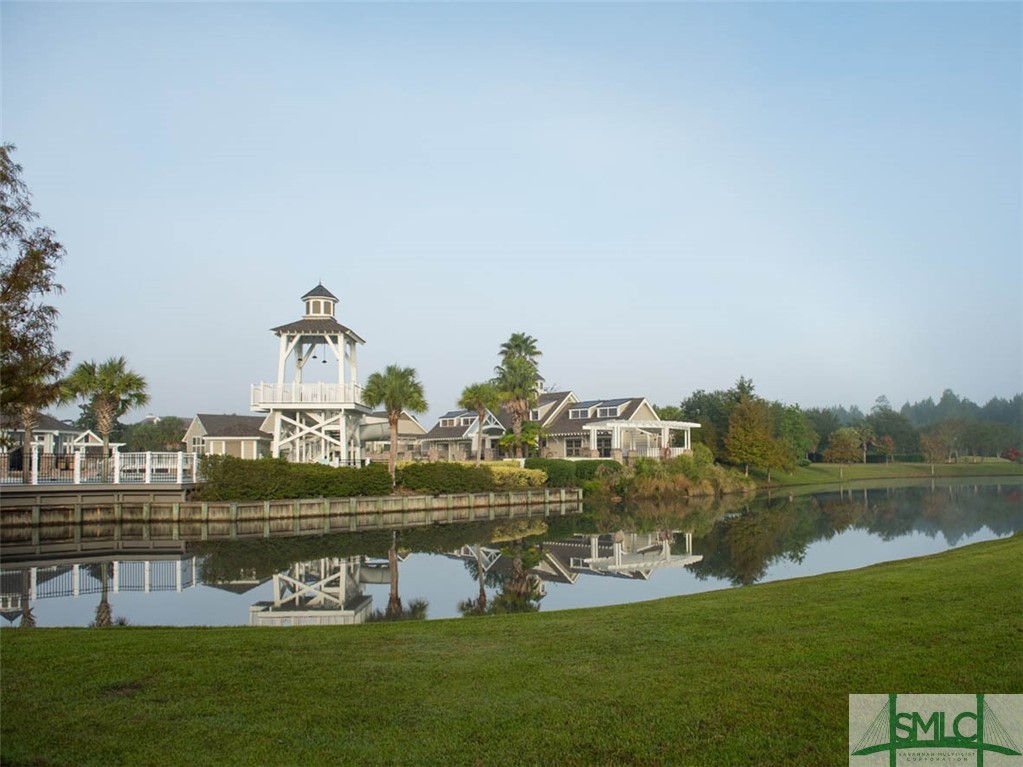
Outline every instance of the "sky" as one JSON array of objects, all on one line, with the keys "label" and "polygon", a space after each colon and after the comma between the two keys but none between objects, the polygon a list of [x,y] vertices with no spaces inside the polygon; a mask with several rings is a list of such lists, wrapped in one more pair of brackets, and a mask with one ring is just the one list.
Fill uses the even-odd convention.
[{"label": "sky", "polygon": [[425,426],[454,406],[464,386],[491,377],[501,343],[517,331],[537,338],[546,385],[589,399],[643,396],[656,405],[677,404],[696,390],[726,389],[744,375],[762,396],[804,406],[870,405],[883,394],[897,407],[951,390],[978,403],[1023,391],[1023,119],[1023,4],[978,2],[528,3],[4,3],[0,4],[3,142],[13,143],[40,219],[66,247],[56,340],[78,362],[122,355],[149,382],[150,405],[124,417],[248,412],[250,384],[276,379],[277,341],[269,329],[301,318],[303,294],[321,282],[340,299],[338,319],[367,341],[358,354],[360,380],[392,363],[417,369],[429,403]]}]

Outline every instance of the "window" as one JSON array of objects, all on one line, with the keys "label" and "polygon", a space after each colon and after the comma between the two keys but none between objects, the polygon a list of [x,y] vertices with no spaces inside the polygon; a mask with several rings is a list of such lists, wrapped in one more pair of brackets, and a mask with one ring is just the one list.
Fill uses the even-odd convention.
[{"label": "window", "polygon": [[601,407],[597,409],[597,418],[613,418],[618,416],[619,412],[619,408],[615,405],[610,407]]},{"label": "window", "polygon": [[440,427],[452,427],[456,425],[456,419],[452,418],[445,418],[447,419],[442,418],[440,421]]},{"label": "window", "polygon": [[597,445],[598,457],[603,458],[610,458],[612,453],[612,440],[611,435],[605,435],[601,434],[597,436]]},{"label": "window", "polygon": [[473,424],[476,420],[476,416],[463,416],[460,420],[460,425],[465,426],[469,426]]},{"label": "window", "polygon": [[540,413],[539,409],[534,409],[530,411],[528,420],[535,421],[540,421]]},{"label": "window", "polygon": [[571,409],[569,412],[569,419],[584,419],[589,417],[589,408],[580,408],[578,409]]},{"label": "window", "polygon": [[582,457],[582,444],[583,440],[580,438],[569,438],[565,440],[565,451],[566,457]]},{"label": "window", "polygon": [[192,452],[199,454],[203,454],[204,450],[203,437],[199,436],[193,436],[191,439]]}]

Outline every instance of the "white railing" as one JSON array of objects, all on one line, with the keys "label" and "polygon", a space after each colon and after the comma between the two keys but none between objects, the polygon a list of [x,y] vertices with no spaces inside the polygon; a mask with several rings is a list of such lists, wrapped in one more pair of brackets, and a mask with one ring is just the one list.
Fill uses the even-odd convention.
[{"label": "white railing", "polygon": [[361,404],[361,386],[318,382],[298,384],[293,383],[279,384],[260,383],[251,386],[251,403],[252,408],[265,408],[270,405],[330,405]]},{"label": "white railing", "polygon": [[[664,452],[662,448],[652,447],[647,447],[645,453],[646,457],[659,459],[664,457]],[[681,447],[670,447],[668,450],[668,457],[672,458],[691,453],[691,450]],[[640,454],[644,454],[641,450]]]},{"label": "white railing", "polygon": [[59,455],[45,454],[36,450],[24,458],[0,451],[0,483],[9,485],[14,484],[47,485],[69,484],[73,485],[102,483],[117,484],[181,484],[195,482],[198,478],[198,453],[156,452],[122,453],[115,451],[107,458],[80,452]]}]

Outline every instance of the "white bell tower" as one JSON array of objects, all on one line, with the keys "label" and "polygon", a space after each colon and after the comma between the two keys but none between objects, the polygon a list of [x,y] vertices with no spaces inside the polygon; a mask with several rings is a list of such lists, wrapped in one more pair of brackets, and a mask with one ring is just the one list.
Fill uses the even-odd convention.
[{"label": "white bell tower", "polygon": [[355,332],[339,323],[335,317],[338,298],[319,284],[302,297],[305,308],[303,319],[271,329],[279,337],[279,353],[276,383],[261,383],[252,386],[250,410],[269,413],[263,428],[273,433],[271,452],[274,457],[282,456],[293,462],[320,462],[337,466],[360,462],[359,425],[369,409],[362,404],[357,374],[357,345],[365,343]]}]

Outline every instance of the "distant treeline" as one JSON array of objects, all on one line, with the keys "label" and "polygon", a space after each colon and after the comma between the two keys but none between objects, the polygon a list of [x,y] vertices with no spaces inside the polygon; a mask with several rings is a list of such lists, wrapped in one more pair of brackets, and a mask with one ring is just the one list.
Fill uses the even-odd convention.
[{"label": "distant treeline", "polygon": [[894,409],[886,397],[880,395],[867,415],[854,405],[803,409],[798,405],[758,398],[751,380],[741,377],[731,389],[710,392],[698,390],[676,406],[655,407],[661,418],[692,421],[702,426],[693,433],[693,440],[704,443],[721,462],[771,469],[809,460],[842,462],[865,461],[952,461],[967,457],[998,457],[1019,460],[1023,454],[1023,393],[1009,399],[993,398],[983,407],[946,389],[937,403],[930,398]]}]

